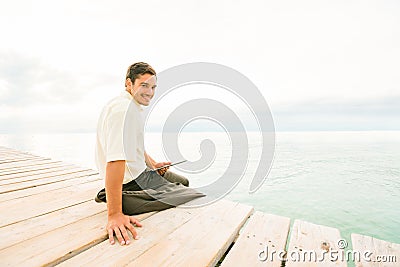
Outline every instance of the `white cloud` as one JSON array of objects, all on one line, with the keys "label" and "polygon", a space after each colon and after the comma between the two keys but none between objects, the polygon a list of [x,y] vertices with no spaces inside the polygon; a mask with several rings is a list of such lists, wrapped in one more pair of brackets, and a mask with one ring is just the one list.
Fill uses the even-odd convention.
[{"label": "white cloud", "polygon": [[[282,110],[295,116],[299,104],[308,103],[315,108],[307,115],[310,119],[323,111],[318,103],[330,102],[341,103],[347,107],[355,106],[359,102],[370,103],[378,99],[399,99],[400,93],[400,5],[397,1],[251,1],[145,1],[34,1],[0,2],[0,29],[2,36],[0,47],[0,92],[2,112],[18,107],[26,114],[36,114],[43,125],[51,125],[51,129],[63,131],[67,128],[80,130],[82,125],[93,125],[103,104],[123,88],[124,73],[128,65],[136,61],[148,61],[159,71],[178,64],[196,61],[209,61],[227,65],[243,73],[257,85],[271,107],[278,125],[284,124],[288,117],[282,115]],[[14,121],[7,121],[7,125],[18,123],[27,123],[26,118],[15,112],[4,117],[14,117]],[[58,127],[47,114],[49,112],[65,119],[64,127]],[[342,120],[338,119],[333,125],[340,130]],[[82,113],[75,115],[71,111],[71,105]],[[363,125],[369,122],[359,120]],[[357,115],[362,117],[365,111]],[[379,128],[383,125],[374,123]]]}]

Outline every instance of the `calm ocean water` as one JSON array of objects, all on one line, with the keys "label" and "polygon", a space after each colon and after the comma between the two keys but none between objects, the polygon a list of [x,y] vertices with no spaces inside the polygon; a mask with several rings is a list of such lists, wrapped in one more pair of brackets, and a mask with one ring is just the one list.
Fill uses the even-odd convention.
[{"label": "calm ocean water", "polygon": [[[258,133],[249,133],[250,155],[247,171],[239,185],[225,198],[254,206],[258,210],[288,217],[292,219],[301,219],[314,223],[338,228],[345,239],[350,243],[350,233],[360,233],[400,244],[400,132],[280,132],[277,136],[275,159],[269,176],[261,188],[255,193],[249,194],[248,189],[255,170],[258,165],[258,160],[261,150],[261,144]],[[73,163],[95,169],[93,157],[95,134],[47,134],[25,135],[4,135],[0,136],[0,146],[5,146]],[[183,133],[178,143],[183,155],[191,160],[199,159],[199,143],[205,138],[212,139],[218,149],[215,162],[206,172],[189,176],[192,186],[203,185],[217,179],[224,171],[230,159],[230,149],[229,138],[223,133]],[[153,158],[161,161],[165,159],[162,149],[160,134],[150,133],[146,137],[146,149]]]}]

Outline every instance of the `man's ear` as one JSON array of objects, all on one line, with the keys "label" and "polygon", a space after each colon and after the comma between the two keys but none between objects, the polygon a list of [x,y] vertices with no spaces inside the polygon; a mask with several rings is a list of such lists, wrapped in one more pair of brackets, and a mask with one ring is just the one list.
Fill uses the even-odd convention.
[{"label": "man's ear", "polygon": [[133,86],[132,82],[130,78],[127,78],[125,82],[125,87],[131,86],[132,87]]}]

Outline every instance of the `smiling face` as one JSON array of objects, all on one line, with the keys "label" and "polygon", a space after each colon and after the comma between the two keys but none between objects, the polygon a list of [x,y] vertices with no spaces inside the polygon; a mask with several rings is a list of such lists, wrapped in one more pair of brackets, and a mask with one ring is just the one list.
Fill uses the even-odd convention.
[{"label": "smiling face", "polygon": [[141,105],[145,106],[149,106],[150,102],[154,95],[157,79],[156,81],[156,76],[151,74],[146,73],[142,75],[139,75],[135,80],[133,85],[132,82],[130,78],[129,77],[126,81],[126,89],[133,97],[135,101]]}]

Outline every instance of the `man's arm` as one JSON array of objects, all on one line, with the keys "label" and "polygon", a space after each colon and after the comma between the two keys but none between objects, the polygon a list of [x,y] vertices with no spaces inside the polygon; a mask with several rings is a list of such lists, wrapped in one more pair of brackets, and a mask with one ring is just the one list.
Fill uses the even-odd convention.
[{"label": "man's arm", "polygon": [[124,177],[125,167],[125,161],[123,160],[108,162],[106,168],[105,188],[106,190],[107,201],[108,219],[107,230],[109,237],[110,243],[113,244],[115,243],[114,238],[114,232],[121,245],[128,244],[130,243],[130,238],[128,234],[126,228],[130,231],[135,239],[138,239],[137,233],[132,224],[134,224],[140,227],[143,226],[132,216],[127,216],[122,213],[122,186]]},{"label": "man's arm", "polygon": [[156,168],[155,167],[154,165],[156,164],[155,160],[146,153],[146,151],[144,152],[145,162],[147,166],[148,167],[152,169]]},{"label": "man's arm", "polygon": [[[144,151],[145,162],[148,168],[153,169],[161,167],[165,165],[168,165],[172,163],[170,162],[161,162],[157,163],[152,157],[145,152]],[[161,169],[157,171],[159,175],[163,176],[165,173],[169,168],[170,167],[166,167],[166,168]]]}]

